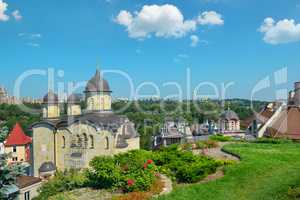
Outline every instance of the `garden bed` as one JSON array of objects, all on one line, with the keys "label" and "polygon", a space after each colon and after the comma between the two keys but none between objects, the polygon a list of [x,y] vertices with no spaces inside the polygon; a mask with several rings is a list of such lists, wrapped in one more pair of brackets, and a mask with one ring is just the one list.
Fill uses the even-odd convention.
[{"label": "garden bed", "polygon": [[[100,196],[104,190],[114,194],[116,190],[126,195],[117,196],[120,200],[129,199],[146,199],[153,196],[170,192],[172,188],[171,180],[177,183],[196,183],[204,179],[209,175],[214,174],[220,166],[225,163],[200,155],[194,155],[192,151],[188,151],[184,150],[178,146],[176,145],[153,152],[141,150],[136,150],[126,153],[117,155],[113,157],[95,157],[90,163],[90,169],[81,171],[58,172],[54,178],[42,186],[40,195],[36,200],[40,200],[48,199],[61,193],[68,194],[68,191],[75,191],[81,188],[92,188],[96,191],[101,191]],[[164,177],[164,182],[160,179]],[[170,180],[166,179],[168,176]],[[163,173],[165,176],[161,176]]]}]

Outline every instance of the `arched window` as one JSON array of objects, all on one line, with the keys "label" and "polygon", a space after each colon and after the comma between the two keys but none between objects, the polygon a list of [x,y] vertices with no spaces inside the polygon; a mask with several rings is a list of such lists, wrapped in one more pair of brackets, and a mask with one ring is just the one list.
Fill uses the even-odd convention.
[{"label": "arched window", "polygon": [[75,136],[77,137],[77,147],[82,147],[82,139],[79,135]]},{"label": "arched window", "polygon": [[91,134],[89,137],[90,137],[90,148],[93,149],[94,147],[94,138]]},{"label": "arched window", "polygon": [[66,144],[65,136],[62,136],[62,148],[65,148]]},{"label": "arched window", "polygon": [[109,138],[107,137],[105,138],[106,144],[106,149],[109,149]]},{"label": "arched window", "polygon": [[83,133],[83,138],[84,146],[82,147],[87,148],[88,146],[88,138],[86,134],[87,133]]}]

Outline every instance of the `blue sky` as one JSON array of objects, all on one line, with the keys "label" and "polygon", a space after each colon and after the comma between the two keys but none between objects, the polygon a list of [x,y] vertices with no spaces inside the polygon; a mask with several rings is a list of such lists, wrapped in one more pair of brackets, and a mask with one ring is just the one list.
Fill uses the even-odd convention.
[{"label": "blue sky", "polygon": [[[261,79],[284,67],[288,68],[288,80],[286,84],[272,87],[260,92],[256,97],[260,99],[274,99],[274,89],[286,87],[291,88],[294,81],[300,81],[300,0],[177,0],[173,1],[159,0],[77,0],[71,1],[59,0],[0,0],[0,84],[5,85],[12,92],[15,81],[20,74],[27,70],[52,68],[64,71],[64,78],[57,78],[56,81],[81,81],[89,79],[95,73],[96,65],[100,62],[102,70],[121,70],[129,74],[133,80],[135,89],[143,82],[152,82],[158,85],[162,92],[162,96],[167,96],[177,90],[173,87],[163,87],[163,83],[170,81],[175,81],[182,85],[183,91],[187,94],[186,83],[186,74],[187,66],[191,71],[191,88],[204,81],[210,81],[219,87],[221,83],[235,82],[235,85],[228,89],[227,97],[249,98],[252,88]],[[47,81],[45,77],[33,77],[26,80],[22,88],[22,96],[41,97],[47,90]],[[119,76],[108,74],[106,77],[109,81],[115,96],[129,96],[129,87],[125,79]],[[143,88],[140,93],[147,94],[153,93],[154,89],[149,86]],[[191,36],[196,40],[192,46]],[[207,93],[210,89],[202,89]]]}]

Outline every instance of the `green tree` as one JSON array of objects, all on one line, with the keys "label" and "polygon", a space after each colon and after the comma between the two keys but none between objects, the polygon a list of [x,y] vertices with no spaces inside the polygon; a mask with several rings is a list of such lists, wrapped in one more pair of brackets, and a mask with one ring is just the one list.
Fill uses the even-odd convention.
[{"label": "green tree", "polygon": [[16,164],[8,165],[7,160],[9,157],[9,155],[7,154],[3,154],[1,155],[0,156],[0,200],[3,195],[3,187],[7,185],[15,184],[16,180],[17,177],[25,174],[25,171],[23,166],[19,164]]},{"label": "green tree", "polygon": [[0,143],[3,143],[7,136],[9,132],[9,128],[6,126],[2,126],[4,127],[0,127]]}]

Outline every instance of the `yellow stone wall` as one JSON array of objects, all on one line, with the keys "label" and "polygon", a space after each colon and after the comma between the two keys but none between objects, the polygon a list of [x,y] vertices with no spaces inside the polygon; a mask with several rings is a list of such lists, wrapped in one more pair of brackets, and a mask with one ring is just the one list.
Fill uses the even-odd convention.
[{"label": "yellow stone wall", "polygon": [[107,94],[101,94],[97,95],[93,95],[87,98],[87,109],[90,110],[111,110],[111,96]]},{"label": "yellow stone wall", "polygon": [[54,146],[55,142],[54,137],[54,131],[52,127],[46,124],[42,127],[34,127],[33,130],[33,151],[34,171],[34,176],[39,177],[39,171],[38,171],[40,167],[44,162],[48,162],[50,161],[54,163],[55,163],[54,152]]},{"label": "yellow stone wall", "polygon": [[58,105],[46,105],[46,106],[43,110],[43,117],[46,118],[58,118],[60,115],[60,109]]},{"label": "yellow stone wall", "polygon": [[81,115],[81,109],[80,105],[68,105],[68,111],[67,112],[69,116],[72,116]]},{"label": "yellow stone wall", "polygon": [[8,153],[12,153],[12,158],[11,156],[8,160],[8,164],[9,163],[13,162],[13,157],[17,157],[18,161],[17,159],[18,162],[25,161],[26,161],[26,149],[25,145],[21,145],[23,146],[16,146],[16,150],[15,154],[13,151],[13,147],[12,146],[6,147],[5,148],[5,153],[10,154]]},{"label": "yellow stone wall", "polygon": [[[44,127],[34,128],[33,134],[34,140],[34,175],[38,177],[38,170],[42,163],[47,161],[51,161],[56,164],[58,170],[63,170],[68,169],[72,167],[70,164],[70,154],[77,151],[76,148],[71,148],[71,143],[76,140],[78,135],[82,139],[82,143],[85,144],[84,139],[84,135],[88,136],[87,137],[87,146],[81,150],[78,150],[83,152],[83,168],[89,167],[89,163],[94,157],[99,156],[107,156],[125,152],[131,150],[140,148],[140,144],[139,137],[126,140],[129,145],[127,148],[121,149],[116,148],[116,142],[117,135],[122,134],[122,125],[118,130],[115,137],[111,132],[104,130],[97,130],[92,126],[85,124],[74,124],[69,127],[57,130],[55,137],[55,144],[54,141],[54,135],[52,131],[49,127]],[[47,148],[47,154],[42,153],[41,147]],[[54,150],[56,154],[56,162],[54,162]],[[91,136],[93,139],[94,147],[92,148]]]}]

